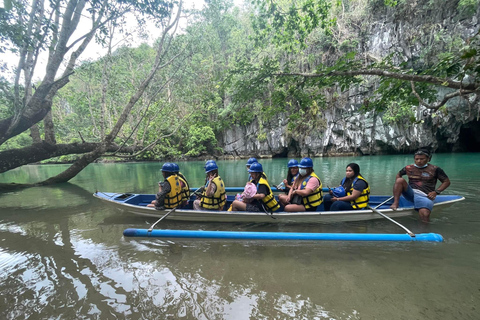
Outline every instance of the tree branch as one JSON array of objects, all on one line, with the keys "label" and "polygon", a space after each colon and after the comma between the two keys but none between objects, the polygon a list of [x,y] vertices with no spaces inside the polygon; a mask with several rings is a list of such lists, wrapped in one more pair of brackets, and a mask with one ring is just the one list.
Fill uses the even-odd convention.
[{"label": "tree branch", "polygon": [[429,109],[433,110],[437,110],[444,105],[451,99],[455,97],[461,96],[464,94],[468,94],[475,93],[475,91],[467,90],[461,90],[461,89],[455,92],[448,94],[445,95],[442,101],[434,105],[431,105],[425,102],[416,91],[414,81],[411,81],[411,84],[412,92],[416,97],[422,105]]}]

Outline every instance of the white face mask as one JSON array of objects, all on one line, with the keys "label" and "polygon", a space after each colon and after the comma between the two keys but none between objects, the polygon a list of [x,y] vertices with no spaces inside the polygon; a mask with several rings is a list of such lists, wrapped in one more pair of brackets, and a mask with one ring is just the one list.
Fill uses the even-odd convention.
[{"label": "white face mask", "polygon": [[423,166],[419,166],[415,164],[414,165],[415,167],[420,168],[424,168],[428,166],[428,163]]},{"label": "white face mask", "polygon": [[305,168],[301,168],[299,169],[299,173],[301,176],[305,176],[307,174],[307,170]]}]

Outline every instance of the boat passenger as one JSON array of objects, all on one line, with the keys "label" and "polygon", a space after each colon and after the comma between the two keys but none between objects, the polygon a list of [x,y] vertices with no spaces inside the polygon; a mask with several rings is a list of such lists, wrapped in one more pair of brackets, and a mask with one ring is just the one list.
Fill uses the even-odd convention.
[{"label": "boat passenger", "polygon": [[256,194],[252,197],[248,199],[238,200],[234,200],[232,204],[232,211],[249,211],[254,212],[265,211],[272,212],[277,210],[281,207],[276,200],[265,175],[261,164],[257,162],[258,163],[252,163],[250,167],[249,172],[251,174],[252,180],[251,182],[257,185],[257,190]]},{"label": "boat passenger", "polygon": [[[360,173],[360,168],[358,164],[354,163],[351,163],[346,166],[346,175],[342,180],[339,188],[335,188],[336,190],[329,190],[329,194],[324,195],[324,203],[325,211],[335,211],[356,210],[365,208],[368,204],[370,196],[370,188],[368,183]],[[336,191],[339,189],[342,191]]]},{"label": "boat passenger", "polygon": [[161,171],[165,180],[158,183],[159,187],[159,191],[156,195],[156,199],[146,206],[150,207],[154,207],[158,210],[171,209],[181,206],[182,202],[182,190],[179,178],[175,173],[175,166],[171,163],[167,163],[169,162],[163,164]]},{"label": "boat passenger", "polygon": [[[399,206],[400,197],[402,196],[409,201],[414,203],[414,208],[419,212],[420,218],[423,222],[429,222],[429,218],[431,213],[436,196],[442,193],[450,185],[450,181],[444,170],[437,166],[430,164],[432,156],[431,151],[427,147],[422,147],[415,152],[414,157],[414,164],[408,165],[403,168],[397,173],[393,191],[394,201],[390,208],[396,210]],[[440,186],[436,189],[437,179],[441,182]],[[407,175],[409,181],[407,182],[402,176]]]},{"label": "boat passenger", "polygon": [[178,164],[174,163],[173,162],[175,173],[179,179],[182,191],[182,207],[188,204],[188,202],[190,198],[190,188],[186,178],[185,177],[180,171]]},{"label": "boat passenger", "polygon": [[224,182],[218,174],[218,167],[215,161],[213,160],[205,165],[206,183],[203,189],[200,199],[195,200],[192,207],[196,210],[208,209],[209,210],[222,210],[226,202],[226,194]]},{"label": "boat passenger", "polygon": [[286,200],[287,204],[285,207],[285,211],[293,212],[310,211],[316,211],[318,206],[322,203],[323,199],[322,188],[322,183],[319,177],[314,172],[312,158],[307,157],[302,159],[298,166],[299,168],[299,174],[295,180]]},{"label": "boat passenger", "polygon": [[298,175],[299,168],[298,167],[298,161],[294,159],[292,159],[288,161],[287,165],[288,169],[287,178],[283,180],[283,184],[279,185],[281,189],[283,186],[283,190],[285,194],[281,194],[278,196],[280,204],[281,203],[284,207],[287,203],[287,200],[289,192],[292,186],[295,179]]}]

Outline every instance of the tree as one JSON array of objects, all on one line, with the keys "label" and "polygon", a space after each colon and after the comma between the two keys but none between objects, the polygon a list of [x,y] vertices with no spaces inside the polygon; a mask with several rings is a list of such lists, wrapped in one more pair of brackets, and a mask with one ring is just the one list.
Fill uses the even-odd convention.
[{"label": "tree", "polygon": [[[437,111],[454,98],[460,98],[470,107],[479,108],[480,81],[478,77],[480,69],[480,33],[473,34],[468,37],[455,39],[457,45],[447,46],[445,42],[439,41],[431,45],[428,60],[424,59],[417,64],[407,49],[402,53],[396,52],[382,58],[365,56],[356,50],[359,46],[347,46],[339,36],[339,25],[333,16],[343,16],[354,7],[354,2],[321,0],[283,1],[266,0],[256,2],[257,13],[254,20],[256,47],[259,52],[269,52],[261,62],[244,60],[237,64],[237,68],[232,71],[232,77],[243,79],[234,83],[238,89],[236,101],[240,102],[253,95],[259,96],[268,89],[271,93],[270,104],[277,105],[299,104],[304,111],[314,105],[325,103],[325,91],[337,87],[339,92],[344,92],[350,88],[361,85],[368,85],[370,77],[377,77],[375,84],[370,86],[371,92],[364,102],[364,110],[384,111],[390,107],[399,105],[407,109],[419,104],[433,111]],[[430,12],[435,6],[444,5],[443,1],[423,2],[418,4],[410,1],[372,1],[368,11],[383,10],[381,14],[398,16],[398,20],[408,17],[408,11],[414,4],[420,9]],[[459,3],[457,8],[451,8],[464,18],[466,14],[474,15],[479,6],[464,8]],[[331,48],[337,55],[336,59],[329,58],[323,61],[314,57]],[[278,49],[274,52],[269,49],[272,44]],[[364,15],[365,25],[370,20]],[[446,93],[441,93],[439,88],[445,88]],[[317,45],[317,52],[311,49]],[[362,26],[354,25],[361,30]]]},{"label": "tree", "polygon": [[[34,0],[30,3],[26,1],[12,1],[12,9],[1,11],[2,17],[1,49],[5,50],[10,46],[19,53],[19,61],[13,86],[13,94],[7,95],[10,91],[8,85],[2,88],[12,106],[13,111],[0,121],[0,145],[46,119],[45,128],[45,140],[24,148],[0,152],[0,173],[28,163],[66,154],[84,154],[64,172],[57,176],[36,184],[41,185],[68,181],[90,163],[108,151],[120,151],[123,147],[117,146],[115,141],[134,106],[142,97],[158,71],[168,66],[185,54],[184,50],[169,52],[173,36],[177,30],[182,10],[182,1],[147,1],[123,0],[115,2],[108,1],[58,0],[47,3],[43,0]],[[57,144],[54,138],[47,139],[47,136],[54,137],[51,119],[47,116],[51,111],[53,99],[58,95],[59,90],[67,84],[73,72],[78,58],[95,36],[101,40],[108,36],[107,24],[121,22],[120,18],[127,13],[136,14],[141,21],[154,21],[161,31],[156,45],[154,58],[142,81],[132,91],[109,133],[101,137],[100,141],[92,143]],[[43,80],[34,88],[32,81],[42,50],[47,50],[48,60]],[[75,31],[79,26],[82,16],[90,16],[91,27],[87,32],[77,37]],[[124,152],[132,152],[132,148],[124,148]],[[60,67],[66,63],[64,70]]]}]

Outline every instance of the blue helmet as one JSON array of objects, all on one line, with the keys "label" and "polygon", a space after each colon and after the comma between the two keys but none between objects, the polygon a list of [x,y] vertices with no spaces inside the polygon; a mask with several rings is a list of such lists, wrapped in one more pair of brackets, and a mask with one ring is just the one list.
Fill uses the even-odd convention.
[{"label": "blue helmet", "polygon": [[256,158],[252,157],[248,159],[247,162],[246,166],[250,166],[254,163],[257,163],[258,162]]},{"label": "blue helmet", "polygon": [[216,164],[215,160],[207,160],[205,163],[204,167],[205,169],[207,165],[211,163],[212,163]]},{"label": "blue helmet", "polygon": [[343,186],[338,186],[340,187],[333,188],[331,189],[333,194],[333,196],[337,198],[346,196],[346,191]]},{"label": "blue helmet", "polygon": [[175,173],[178,173],[180,170],[179,165],[175,163],[172,163],[174,170]]},{"label": "blue helmet", "polygon": [[255,163],[252,163],[248,171],[249,172],[259,173],[263,172],[263,168],[261,164],[257,162],[253,162]]},{"label": "blue helmet", "polygon": [[175,167],[173,163],[172,163],[166,162],[168,163],[164,163],[162,167],[161,171],[166,172],[174,173],[175,171]]},{"label": "blue helmet", "polygon": [[206,162],[205,169],[205,173],[207,173],[214,170],[218,170],[218,167],[214,160],[213,162],[207,163]]},{"label": "blue helmet", "polygon": [[313,162],[311,158],[307,157],[301,160],[298,166],[300,168],[313,168]]},{"label": "blue helmet", "polygon": [[287,167],[290,168],[294,167],[298,167],[298,161],[294,159],[292,159],[288,161]]}]

